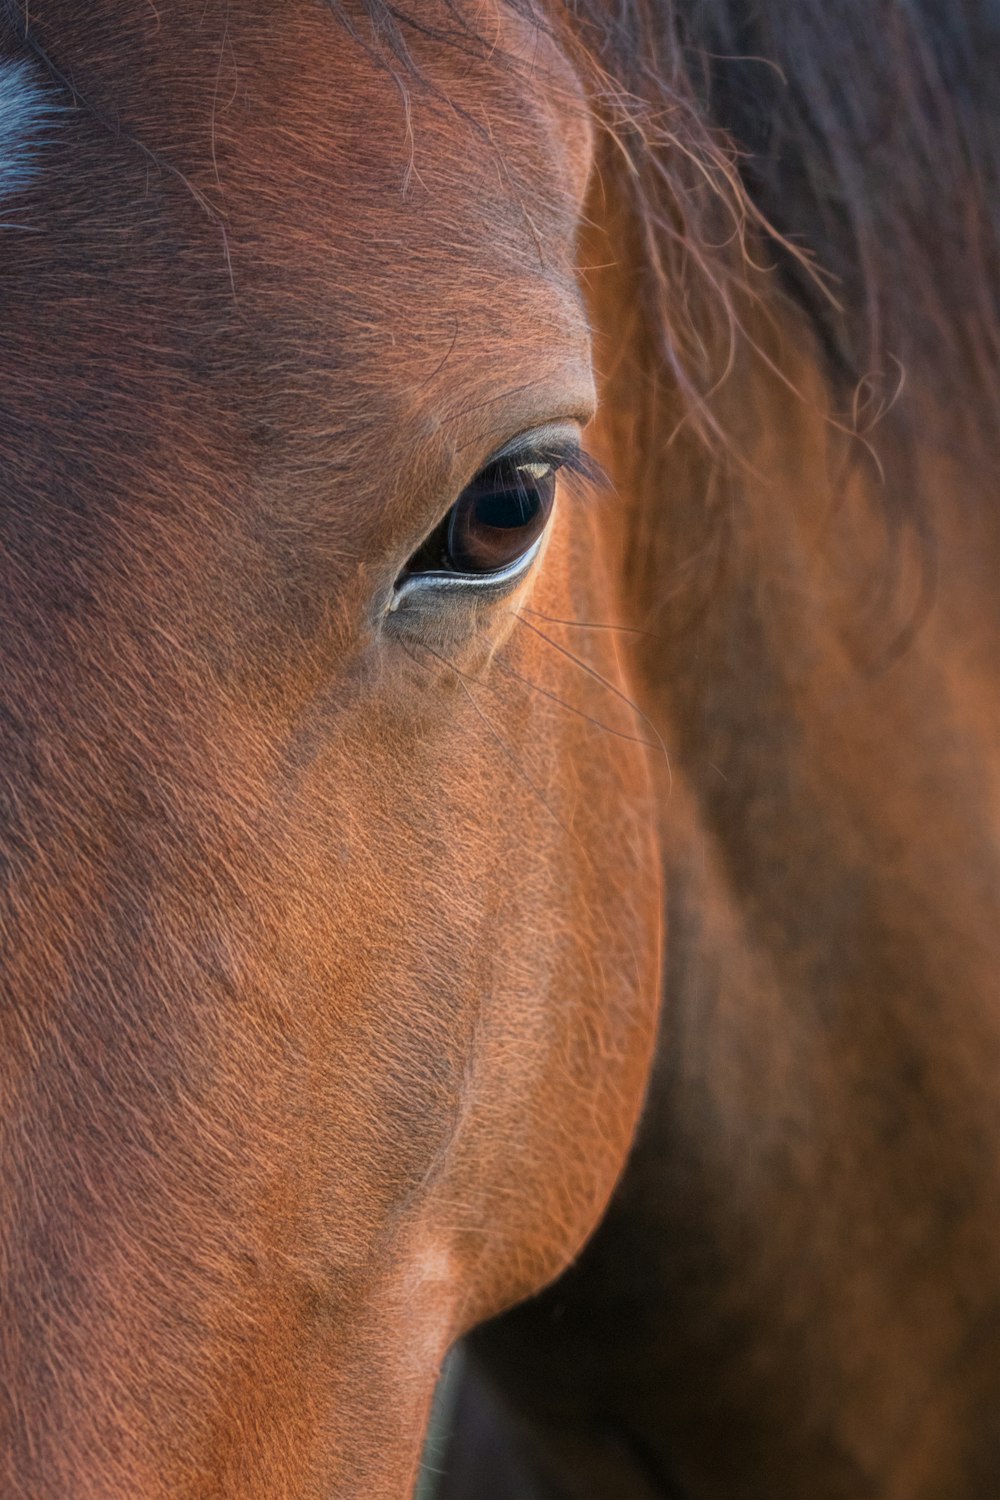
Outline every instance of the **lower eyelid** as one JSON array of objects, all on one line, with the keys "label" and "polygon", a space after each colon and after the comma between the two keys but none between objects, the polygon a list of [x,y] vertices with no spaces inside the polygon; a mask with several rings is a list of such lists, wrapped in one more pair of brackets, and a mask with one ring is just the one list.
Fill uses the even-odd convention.
[{"label": "lower eyelid", "polygon": [[530,572],[542,548],[545,538],[544,534],[520,557],[507,567],[492,573],[479,575],[439,572],[412,575],[397,587],[386,611],[387,615],[396,614],[410,604],[418,608],[437,602],[452,602],[485,603],[513,592]]}]

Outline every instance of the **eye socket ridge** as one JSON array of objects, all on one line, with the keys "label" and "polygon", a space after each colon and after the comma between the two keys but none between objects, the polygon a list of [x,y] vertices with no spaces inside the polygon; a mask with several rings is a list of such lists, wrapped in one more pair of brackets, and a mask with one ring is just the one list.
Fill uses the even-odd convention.
[{"label": "eye socket ridge", "polygon": [[416,551],[398,580],[397,587],[424,578],[439,582],[464,580],[486,586],[507,581],[531,560],[550,519],[554,505],[557,475],[561,469],[591,479],[598,476],[597,466],[582,450],[577,432],[562,425],[519,436],[493,456],[466,487],[439,524]]}]

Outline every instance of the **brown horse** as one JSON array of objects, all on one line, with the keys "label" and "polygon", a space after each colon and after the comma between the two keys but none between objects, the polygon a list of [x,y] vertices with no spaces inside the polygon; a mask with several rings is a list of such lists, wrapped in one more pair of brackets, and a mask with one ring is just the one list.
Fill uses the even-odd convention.
[{"label": "brown horse", "polygon": [[[995,5],[927,0],[682,0],[672,7],[624,8],[622,57],[646,60],[627,77],[653,108],[656,80],[672,82],[677,145],[641,158],[626,182],[607,165],[588,249],[609,445],[606,460],[644,522],[622,622],[633,627],[639,697],[673,750],[673,790],[660,801],[667,912],[662,1043],[639,1144],[610,1215],[576,1267],[549,1293],[479,1333],[471,1347],[488,1396],[462,1395],[449,1495],[572,1500],[862,1500],[985,1500],[1000,1493],[1000,521],[997,490],[1000,380],[1000,126],[995,94],[1000,35]],[[524,1475],[516,1489],[463,1480],[503,1427],[498,1395],[514,1415]],[[599,636],[579,620],[549,629],[570,645]],[[754,214],[767,216],[784,242],[753,231]],[[680,236],[688,260],[663,261]]]},{"label": "brown horse", "polygon": [[586,489],[580,434],[594,408],[588,325],[575,278],[576,239],[595,148],[580,78],[554,40],[517,12],[469,5],[469,18],[427,5],[401,59],[356,9],[341,15],[319,0],[50,0],[16,2],[0,29],[2,616],[2,1052],[0,1056],[0,1492],[5,1500],[398,1499],[411,1489],[428,1405],[444,1351],[461,1331],[555,1276],[605,1208],[635,1125],[655,1033],[660,889],[648,766],[652,733],[633,712],[621,654],[609,634],[580,666],[540,622],[544,616],[613,616],[621,610],[622,519],[609,499]]},{"label": "brown horse", "polygon": [[[998,330],[989,18],[964,5],[934,30],[922,6],[767,0],[744,23],[725,0],[411,0],[154,0],[7,0],[0,36],[0,191],[3,195],[2,859],[0,1493],[18,1500],[401,1499],[409,1492],[436,1369],[455,1336],[556,1276],[600,1217],[632,1134],[652,1045],[661,909],[667,913],[662,1059],[630,1177],[594,1244],[559,1287],[479,1335],[477,1349],[516,1415],[532,1484],[563,1497],[852,1495],[977,1500],[996,1486],[1000,1237],[997,783],[997,519],[991,500]],[[595,493],[579,434],[594,412],[590,329],[602,403],[586,442],[614,483]]]}]

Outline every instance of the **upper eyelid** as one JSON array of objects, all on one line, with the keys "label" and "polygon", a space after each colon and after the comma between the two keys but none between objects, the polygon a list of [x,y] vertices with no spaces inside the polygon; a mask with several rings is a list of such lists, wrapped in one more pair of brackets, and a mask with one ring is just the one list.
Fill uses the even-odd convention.
[{"label": "upper eyelid", "polygon": [[516,466],[520,463],[545,462],[560,466],[572,462],[574,456],[582,451],[582,439],[579,427],[575,423],[564,422],[549,424],[517,434],[488,456],[477,470],[473,478],[486,473],[496,465],[506,463]]},{"label": "upper eyelid", "polygon": [[492,469],[500,465],[508,465],[516,470],[526,469],[535,464],[544,465],[545,471],[557,470],[581,480],[586,484],[600,490],[611,489],[611,482],[605,468],[584,448],[580,432],[564,425],[522,433],[496,452],[476,473],[470,483],[487,476]]}]

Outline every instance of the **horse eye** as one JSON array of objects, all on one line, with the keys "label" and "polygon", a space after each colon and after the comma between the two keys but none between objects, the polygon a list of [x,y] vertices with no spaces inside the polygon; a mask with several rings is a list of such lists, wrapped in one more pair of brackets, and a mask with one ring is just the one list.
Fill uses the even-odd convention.
[{"label": "horse eye", "polygon": [[490,575],[511,567],[529,552],[544,532],[553,508],[558,464],[550,461],[518,462],[509,459],[495,461],[464,490],[441,524],[414,555],[405,573],[409,577],[424,573],[449,573],[470,576]]}]

